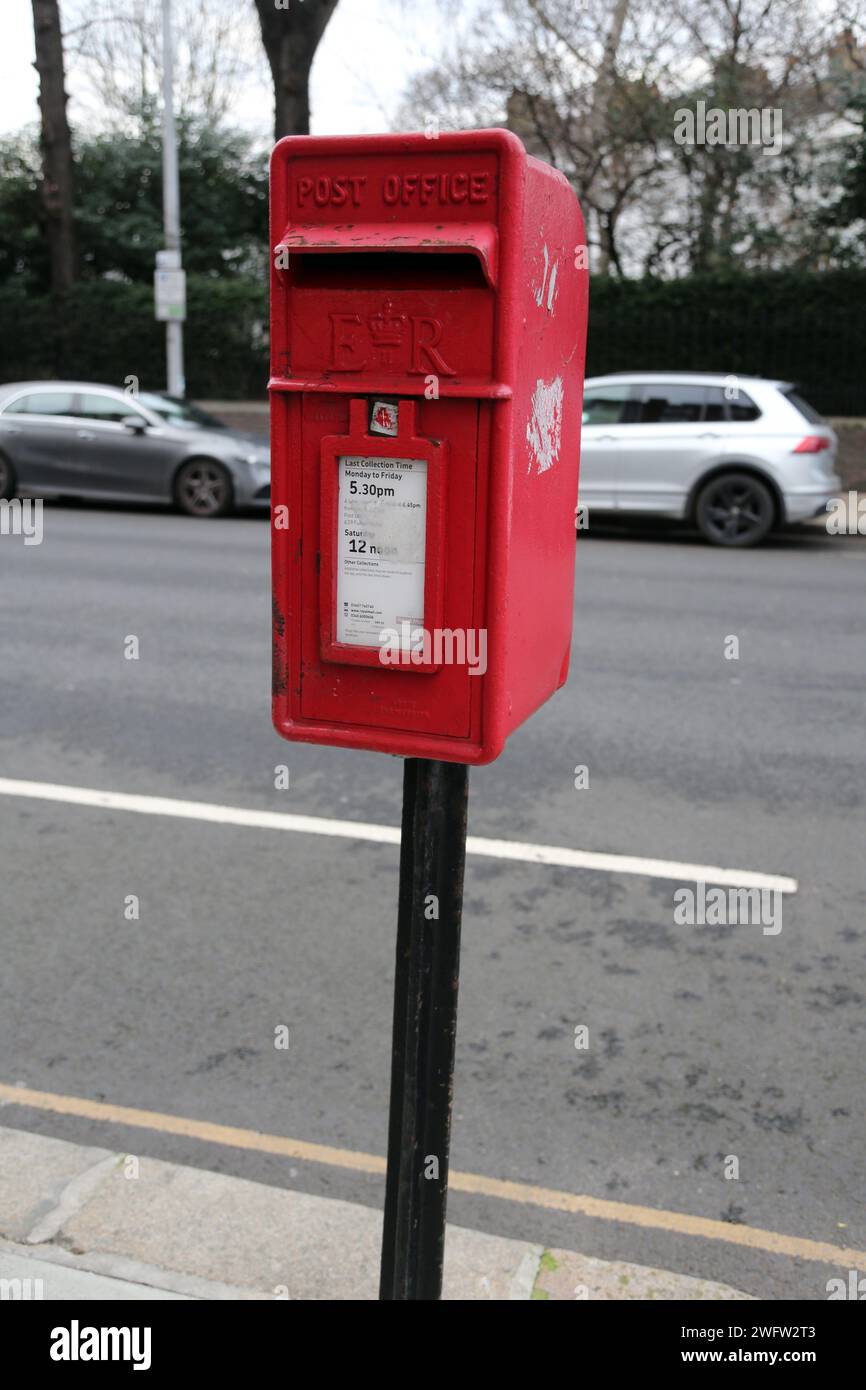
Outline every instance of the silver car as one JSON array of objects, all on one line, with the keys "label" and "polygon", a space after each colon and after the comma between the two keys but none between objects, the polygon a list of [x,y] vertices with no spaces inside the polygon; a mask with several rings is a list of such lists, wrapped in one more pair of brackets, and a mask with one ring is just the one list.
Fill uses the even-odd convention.
[{"label": "silver car", "polygon": [[757,544],[775,527],[819,515],[841,486],[835,471],[836,435],[823,418],[787,382],[731,374],[634,372],[590,378],[585,382],[579,498],[590,511],[652,515],[694,522],[708,542],[739,547]]},{"label": "silver car", "polygon": [[189,515],[205,517],[223,516],[237,506],[270,505],[270,450],[267,440],[233,430],[190,403],[160,393],[139,392],[133,395],[114,387],[89,383],[40,381],[0,385],[0,498],[11,498],[17,490],[40,497],[71,496],[106,500],[174,503]]}]

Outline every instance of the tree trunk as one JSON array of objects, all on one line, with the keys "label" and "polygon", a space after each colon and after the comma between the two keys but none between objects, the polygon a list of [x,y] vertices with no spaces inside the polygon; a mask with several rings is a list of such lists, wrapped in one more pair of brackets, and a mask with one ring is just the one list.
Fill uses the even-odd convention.
[{"label": "tree trunk", "polygon": [[73,166],[71,138],[67,117],[67,96],[65,91],[63,49],[58,0],[32,0],[37,70],[40,81],[39,103],[41,112],[42,200],[45,215],[53,292],[60,300],[68,293],[76,279],[76,251],[73,212]]},{"label": "tree trunk", "polygon": [[[590,116],[590,126],[599,140],[603,140],[608,127],[609,105],[616,81],[616,65],[622,33],[629,10],[630,0],[617,0],[610,28],[606,37],[602,60],[597,73]],[[601,245],[599,258],[598,273],[604,275],[609,274],[612,256],[613,238],[613,222],[608,225],[606,236]]]},{"label": "tree trunk", "polygon": [[308,134],[310,125],[309,90],[310,72],[318,45],[339,0],[285,0],[278,8],[275,0],[255,0],[260,22],[263,42],[273,78],[275,98],[275,139],[292,134]]}]

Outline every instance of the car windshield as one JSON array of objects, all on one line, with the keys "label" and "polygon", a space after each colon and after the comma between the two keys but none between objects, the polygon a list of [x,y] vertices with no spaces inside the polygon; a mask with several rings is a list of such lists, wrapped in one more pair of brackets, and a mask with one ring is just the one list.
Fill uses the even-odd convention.
[{"label": "car windshield", "polygon": [[177,398],[153,393],[141,392],[136,399],[147,409],[158,415],[168,423],[175,427],[193,429],[223,429],[227,428],[223,423],[203,410],[187,401]]}]

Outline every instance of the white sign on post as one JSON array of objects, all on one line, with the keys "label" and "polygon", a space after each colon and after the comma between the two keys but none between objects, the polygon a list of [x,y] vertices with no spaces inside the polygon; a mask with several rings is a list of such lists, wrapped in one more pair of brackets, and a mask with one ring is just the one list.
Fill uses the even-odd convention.
[{"label": "white sign on post", "polygon": [[424,625],[424,594],[426,551],[427,461],[342,455],[339,459],[339,483],[337,573],[337,642],[351,645],[381,646],[385,629],[396,633],[401,645],[407,645],[406,638]]},{"label": "white sign on post", "polygon": [[156,269],[154,276],[155,306],[155,316],[157,321],[184,321],[186,317],[186,272],[181,269]]}]

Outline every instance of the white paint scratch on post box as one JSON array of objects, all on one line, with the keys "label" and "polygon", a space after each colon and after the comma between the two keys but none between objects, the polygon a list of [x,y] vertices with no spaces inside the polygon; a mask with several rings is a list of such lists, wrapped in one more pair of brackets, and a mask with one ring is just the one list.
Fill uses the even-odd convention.
[{"label": "white paint scratch on post box", "polygon": [[544,268],[541,285],[537,286],[534,291],[535,302],[540,307],[542,303],[546,286],[549,267],[549,252],[546,243],[543,248]]},{"label": "white paint scratch on post box", "polygon": [[558,269],[558,262],[555,262],[551,272],[548,284],[547,307],[548,312],[552,314],[556,295],[556,284]]},{"label": "white paint scratch on post box", "polygon": [[544,304],[546,291],[546,310],[552,314],[556,295],[556,283],[558,271],[558,261],[554,262],[551,269],[549,248],[545,242],[543,247],[544,267],[541,285],[534,288],[534,296],[536,304],[540,307]]},{"label": "white paint scratch on post box", "polygon": [[[545,472],[558,460],[561,442],[562,422],[563,385],[561,377],[556,377],[551,383],[538,379],[532,399],[532,419],[527,423],[526,435],[529,446],[536,461],[538,474]],[[530,458],[528,472],[532,467],[532,458]]]}]

